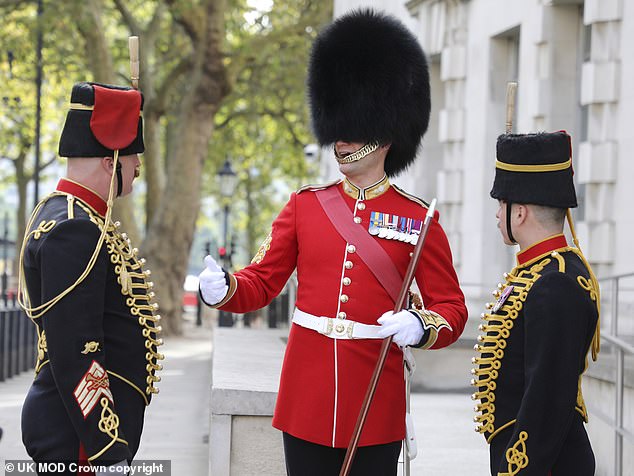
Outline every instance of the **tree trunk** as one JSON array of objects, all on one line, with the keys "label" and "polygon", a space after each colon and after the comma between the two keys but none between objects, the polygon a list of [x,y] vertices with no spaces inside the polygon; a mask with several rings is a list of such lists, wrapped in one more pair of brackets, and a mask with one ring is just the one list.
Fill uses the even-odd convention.
[{"label": "tree trunk", "polygon": [[194,52],[193,69],[189,75],[188,89],[184,93],[177,122],[177,133],[167,153],[167,181],[163,197],[148,230],[143,248],[151,268],[163,319],[163,328],[168,333],[182,333],[182,307],[183,285],[187,271],[187,266],[200,205],[200,193],[203,167],[214,125],[213,120],[222,100],[230,91],[221,48],[224,38],[224,14],[225,4],[223,0],[208,0],[196,15],[187,17],[175,15],[192,37]]},{"label": "tree trunk", "polygon": [[144,134],[145,152],[143,156],[145,177],[146,179],[146,223],[145,230],[149,227],[154,218],[155,211],[161,207],[161,201],[165,189],[166,181],[165,173],[161,159],[161,127],[158,117],[154,117],[150,110],[145,116],[144,125]]},{"label": "tree trunk", "polygon": [[[79,30],[85,40],[86,56],[90,70],[93,75],[95,81],[110,84],[116,84],[116,72],[114,68],[112,56],[102,21],[103,7],[101,0],[81,0],[78,4],[79,13],[77,25]],[[133,244],[140,243],[141,231],[134,214],[134,204],[131,197],[125,197],[115,200],[113,210],[113,220],[119,220],[122,224],[122,228],[129,236]]]},{"label": "tree trunk", "polygon": [[23,238],[26,231],[27,207],[30,211],[31,207],[27,203],[27,189],[30,182],[30,177],[26,175],[24,170],[27,148],[14,162],[16,181],[16,185],[18,196],[18,201],[16,219],[15,255],[14,262],[12,266],[12,273],[14,277],[17,277],[19,262],[19,257],[21,250]]}]

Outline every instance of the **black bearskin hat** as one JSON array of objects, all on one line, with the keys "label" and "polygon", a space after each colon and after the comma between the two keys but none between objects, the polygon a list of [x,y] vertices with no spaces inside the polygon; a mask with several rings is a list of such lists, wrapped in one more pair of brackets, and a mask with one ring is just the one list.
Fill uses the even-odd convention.
[{"label": "black bearskin hat", "polygon": [[337,19],[319,34],[312,48],[308,73],[308,88],[314,132],[321,146],[338,141],[392,143],[384,165],[387,176],[393,176],[407,168],[414,160],[421,140],[428,127],[430,111],[430,92],[428,66],[423,50],[414,35],[397,18],[368,9],[352,11]]},{"label": "black bearskin hat", "polygon": [[59,143],[59,155],[63,157],[113,157],[115,148],[119,150],[120,157],[144,152],[142,111],[143,105],[143,94],[132,88],[84,82],[74,84],[72,89],[69,109]]},{"label": "black bearskin hat", "polygon": [[532,204],[560,208],[577,207],[577,202],[573,180],[573,172],[571,156],[571,137],[564,131],[550,133],[516,134],[504,134],[497,138],[497,156],[495,177],[493,187],[490,193],[492,198],[523,204]]}]

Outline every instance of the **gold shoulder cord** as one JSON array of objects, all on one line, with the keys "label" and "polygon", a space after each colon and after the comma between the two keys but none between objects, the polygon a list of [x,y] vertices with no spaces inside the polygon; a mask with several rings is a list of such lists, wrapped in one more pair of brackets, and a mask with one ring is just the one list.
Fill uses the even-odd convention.
[{"label": "gold shoulder cord", "polygon": [[[48,301],[36,307],[31,307],[30,299],[28,294],[28,290],[24,281],[24,269],[23,260],[26,244],[30,237],[44,231],[50,231],[51,226],[48,230],[42,230],[44,223],[36,229],[26,234],[23,239],[19,263],[18,286],[18,302],[29,318],[34,319],[40,318],[64,297],[76,288],[88,276],[95,264],[105,238],[111,218],[114,192],[114,183],[119,155],[119,150],[114,150],[113,170],[109,188],[109,193],[107,203],[107,209],[103,227],[95,249],[85,269],[75,282],[62,292]],[[27,230],[30,229],[37,214],[43,205],[49,199],[47,198],[38,203],[27,226]]]},{"label": "gold shoulder cord", "polygon": [[598,281],[590,265],[583,254],[579,245],[579,241],[576,235],[571,213],[570,209],[567,209],[566,215],[576,249],[576,253],[587,268],[590,275],[591,287],[594,288],[595,294],[598,317],[596,327],[591,346],[592,356],[593,361],[596,361],[600,350],[600,290]]}]

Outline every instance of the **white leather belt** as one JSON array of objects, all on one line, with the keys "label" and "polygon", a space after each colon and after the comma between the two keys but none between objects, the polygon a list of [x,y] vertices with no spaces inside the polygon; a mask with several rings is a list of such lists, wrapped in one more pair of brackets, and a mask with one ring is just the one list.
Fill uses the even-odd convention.
[{"label": "white leather belt", "polygon": [[381,327],[380,325],[369,325],[346,319],[331,318],[309,314],[298,309],[295,309],[293,316],[292,322],[298,325],[318,332],[330,338],[347,340],[354,339],[383,339],[377,335],[378,331]]}]

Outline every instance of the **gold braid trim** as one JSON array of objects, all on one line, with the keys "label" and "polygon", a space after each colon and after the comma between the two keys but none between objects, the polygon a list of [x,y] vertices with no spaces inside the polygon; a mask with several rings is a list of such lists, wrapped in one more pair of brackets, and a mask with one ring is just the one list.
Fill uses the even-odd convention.
[{"label": "gold braid trim", "polygon": [[582,261],[586,267],[590,276],[590,280],[592,283],[592,287],[595,292],[595,299],[598,316],[597,323],[591,346],[592,360],[596,361],[598,357],[598,353],[600,352],[600,288],[596,277],[589,263],[586,259],[581,250],[574,226],[570,209],[567,209],[566,215],[573,240],[576,248],[570,248],[570,250],[576,254]]},{"label": "gold braid trim", "polygon": [[424,330],[429,330],[430,332],[427,341],[421,348],[422,350],[431,348],[435,343],[438,337],[438,335],[441,329],[445,328],[452,330],[450,325],[444,317],[433,311],[427,310],[421,310],[414,308],[408,310],[416,315],[420,320]]},{"label": "gold braid trim", "polygon": [[[73,284],[56,296],[36,307],[31,307],[30,299],[24,278],[24,254],[28,240],[33,235],[33,239],[39,239],[38,232],[42,226],[42,222],[34,232],[25,233],[20,254],[18,274],[18,302],[29,318],[34,319],[40,318],[64,297],[74,290],[89,274],[95,264],[104,241],[106,234],[107,228],[103,227],[99,238],[92,255],[83,271]],[[113,160],[113,170],[110,181],[106,215],[104,222],[110,224],[114,195],[114,186],[116,174],[115,172],[119,157],[119,151],[115,149]],[[59,194],[51,194],[38,203],[32,214],[26,229],[28,230],[32,229],[33,221],[44,204],[52,197]],[[52,229],[55,221],[49,228]]]},{"label": "gold braid trim", "polygon": [[473,348],[482,355],[472,358],[472,363],[476,366],[471,370],[472,376],[471,385],[479,389],[472,396],[472,400],[481,400],[474,408],[475,413],[474,422],[478,424],[476,431],[480,433],[490,433],[489,439],[500,430],[495,428],[495,391],[497,387],[496,382],[510,333],[533,285],[541,276],[541,271],[551,262],[551,258],[545,258],[531,266],[528,270],[517,267],[510,273],[505,275],[505,284],[499,284],[497,290],[493,292],[494,297],[499,298],[504,292],[508,286],[513,286],[513,290],[506,300],[497,311],[493,311],[494,303],[488,303],[486,308],[492,311],[483,313],[481,317],[486,322],[478,327],[484,333],[477,337],[478,342]]},{"label": "gold braid trim", "polygon": [[45,361],[45,355],[47,352],[47,344],[45,332],[44,330],[40,330],[39,326],[35,323],[38,336],[37,349],[37,362],[35,368],[35,374],[37,375],[43,366],[48,360]]},{"label": "gold braid trim", "polygon": [[[126,305],[130,310],[131,315],[138,317],[138,322],[142,329],[142,334],[145,339],[146,357],[147,364],[146,369],[148,373],[146,380],[147,385],[144,397],[147,405],[148,401],[147,396],[159,391],[152,385],[162,379],[154,374],[162,369],[162,365],[158,364],[157,360],[163,360],[164,356],[156,350],[163,344],[163,340],[158,337],[162,330],[161,325],[154,325],[160,322],[161,318],[160,314],[155,314],[159,308],[159,304],[151,302],[154,297],[153,283],[147,280],[151,275],[151,270],[142,270],[146,260],[138,257],[138,249],[132,247],[131,242],[126,233],[121,233],[117,230],[120,226],[119,222],[109,225],[106,237],[106,247],[115,270],[122,294],[126,297]],[[105,225],[96,218],[100,227]]]},{"label": "gold braid trim", "polygon": [[[579,376],[578,383],[578,390],[576,400],[576,404],[575,408],[580,414],[582,416],[585,423],[588,423],[589,417],[588,419],[588,414],[582,392],[582,377],[583,373]],[[587,368],[587,356],[585,364],[584,373]]]},{"label": "gold braid trim", "polygon": [[517,419],[513,419],[497,428],[487,439],[487,443],[489,443],[490,444],[494,437],[502,431],[512,425],[516,423]]},{"label": "gold braid trim", "polygon": [[104,448],[94,455],[87,458],[89,462],[92,461],[104,454],[107,450],[117,442],[120,442],[126,445],[129,445],[126,441],[118,437],[119,434],[118,429],[120,422],[119,417],[112,410],[109,405],[109,398],[103,397],[100,401],[102,408],[100,419],[98,425],[99,430],[112,439]]},{"label": "gold braid trim", "polygon": [[106,372],[131,386],[134,389],[141,395],[145,402],[146,406],[150,404],[147,397],[145,393],[137,386],[129,380],[122,376],[116,373],[109,370]]},{"label": "gold braid trim", "polygon": [[503,162],[496,160],[495,164],[497,169],[515,172],[548,172],[565,170],[571,167],[572,163],[571,158],[567,161],[562,163],[546,164],[512,164]]},{"label": "gold braid trim", "polygon": [[[578,389],[575,408],[587,424],[588,421],[588,414],[582,393],[582,375],[587,370],[588,364],[587,356],[586,356],[584,368],[578,380]],[[578,284],[585,290],[589,292],[591,300],[596,302],[599,297],[599,290],[595,288],[594,282],[582,276],[578,276],[577,279]],[[557,260],[559,265],[558,270],[561,273],[565,273],[565,259],[561,256],[560,251],[552,251],[551,256]],[[581,250],[571,247],[566,247],[563,251],[569,251],[579,255]],[[586,352],[587,355],[589,349]]]},{"label": "gold braid trim", "polygon": [[559,252],[555,251],[551,252],[551,257],[555,258],[557,260],[558,264],[558,272],[563,273],[565,273],[565,261],[564,259]]},{"label": "gold braid trim", "polygon": [[67,215],[69,219],[73,219],[74,217],[74,200],[75,202],[74,196],[73,196],[69,194],[67,196]]},{"label": "gold braid trim", "polygon": [[504,473],[498,473],[498,476],[512,476],[517,475],[520,471],[528,466],[529,459],[526,453],[526,442],[528,438],[528,434],[525,430],[519,433],[518,441],[510,448],[506,452],[506,458],[508,465],[508,472]]}]

